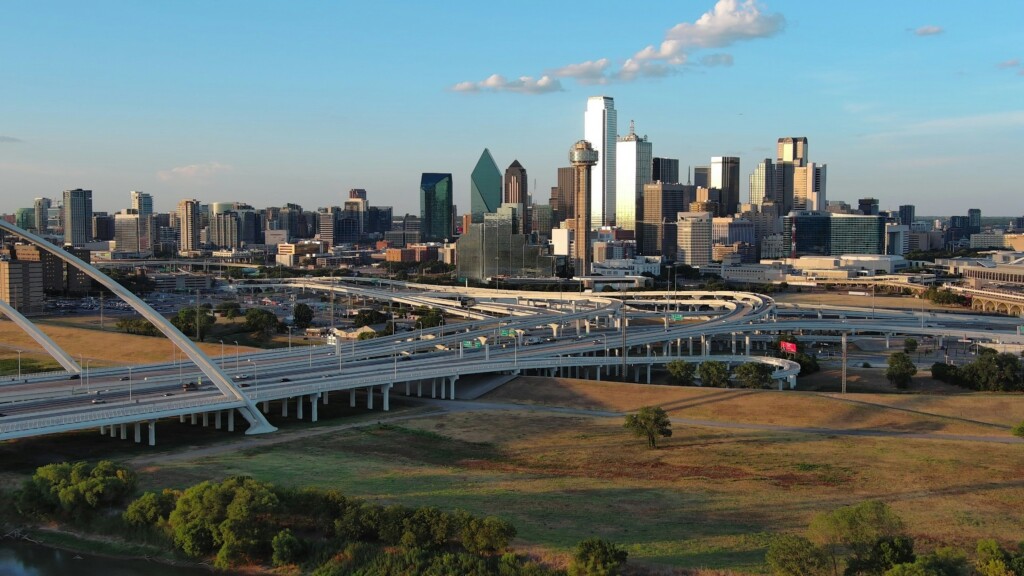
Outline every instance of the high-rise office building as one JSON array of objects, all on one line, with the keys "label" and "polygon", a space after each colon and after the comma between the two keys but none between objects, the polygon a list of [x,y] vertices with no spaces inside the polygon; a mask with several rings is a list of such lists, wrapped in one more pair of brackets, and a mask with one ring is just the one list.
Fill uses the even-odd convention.
[{"label": "high-rise office building", "polygon": [[774,166],[770,158],[766,158],[756,166],[755,170],[751,174],[749,178],[749,203],[756,206],[761,205],[766,199],[771,200],[775,199],[774,186]]},{"label": "high-rise office building", "polygon": [[471,187],[470,210],[475,222],[483,222],[483,214],[496,212],[502,201],[502,176],[489,150],[485,148],[471,174]]},{"label": "high-rise office building", "polygon": [[589,274],[590,264],[590,235],[593,211],[590,204],[594,196],[591,189],[593,181],[592,170],[599,162],[599,154],[587,140],[580,140],[574,144],[569,153],[569,159],[574,172],[575,217],[572,222],[575,235],[572,252],[575,270],[581,274]]},{"label": "high-rise office building", "polygon": [[706,188],[709,186],[710,178],[710,166],[698,166],[693,168],[693,174],[692,185]]},{"label": "high-rise office building", "polygon": [[503,183],[503,203],[518,204],[528,204],[528,195],[527,174],[525,169],[518,160],[514,160],[505,171]]},{"label": "high-rise office building", "polygon": [[115,247],[118,252],[129,253],[143,256],[152,254],[152,247],[151,232],[153,228],[151,215],[143,216],[136,208],[125,209],[114,215],[114,237]]},{"label": "high-rise office building", "polygon": [[35,215],[36,212],[34,207],[16,208],[15,215],[15,225],[24,230],[34,229],[36,220]]},{"label": "high-rise office building", "polygon": [[793,210],[823,210],[827,204],[826,195],[826,175],[827,165],[823,164],[807,163],[806,166],[798,166],[793,168]]},{"label": "high-rise office building", "polygon": [[862,198],[858,200],[858,209],[862,215],[875,216],[879,214],[879,201],[877,198]]},{"label": "high-rise office building", "polygon": [[550,203],[554,212],[554,218],[559,222],[564,220],[573,218],[575,216],[574,207],[575,203],[574,192],[574,169],[571,167],[560,167],[557,171],[557,186],[552,187],[552,194]]},{"label": "high-rise office building", "polygon": [[131,191],[130,194],[131,204],[131,208],[137,211],[137,213],[141,218],[145,218],[153,214],[153,199],[151,194],[139,191]]},{"label": "high-rise office building", "polygon": [[679,159],[661,158],[655,157],[652,161],[652,181],[656,182],[675,183],[680,183],[679,174]]},{"label": "high-rise office building", "polygon": [[644,185],[643,216],[637,227],[637,246],[643,255],[654,256],[660,255],[672,259],[677,251],[676,215],[680,212],[686,212],[691,202],[695,201],[696,187],[689,185],[657,181]]},{"label": "high-rise office building", "polygon": [[65,244],[69,244],[80,247],[91,240],[92,220],[92,191],[80,189],[64,190],[63,197],[64,223],[64,238]]},{"label": "high-rise office building", "polygon": [[588,99],[584,120],[584,139],[590,143],[598,158],[592,179],[590,207],[591,212],[590,226],[596,228],[602,226],[615,224],[616,194],[616,169],[617,111],[615,110],[613,97],[595,96]]},{"label": "high-rise office building", "polygon": [[679,212],[677,216],[677,251],[676,262],[696,267],[706,266],[712,262],[712,215],[707,212]]},{"label": "high-rise office building", "polygon": [[807,137],[784,137],[777,140],[777,156],[775,168],[774,200],[782,205],[783,213],[787,213],[794,209],[795,182],[795,172],[797,168],[806,166],[809,151]]},{"label": "high-rise office building", "polygon": [[182,252],[190,252],[198,250],[200,246],[200,233],[202,226],[202,216],[200,201],[193,199],[180,200],[177,207],[178,231],[179,229],[178,244],[178,249]]},{"label": "high-rise office building", "polygon": [[721,190],[721,203],[723,215],[732,215],[739,209],[740,170],[740,159],[736,157],[712,157],[709,187]]},{"label": "high-rise office building", "polygon": [[228,249],[233,250],[241,247],[240,232],[240,219],[237,213],[228,211],[220,213],[215,215],[211,215],[208,230],[208,243],[218,249]]},{"label": "high-rise office building", "polygon": [[808,211],[795,211],[783,217],[783,243],[786,254],[794,258],[807,255],[836,256],[847,254],[885,254],[885,218],[875,215],[840,214]]},{"label": "high-rise office building", "polygon": [[974,208],[968,210],[967,217],[968,215],[968,234],[977,234],[981,232],[982,226],[982,214],[980,209],[972,209]]},{"label": "high-rise office building", "polygon": [[454,215],[452,177],[451,173],[423,173],[421,177],[420,192],[420,229],[422,242],[441,242],[453,237]]},{"label": "high-rise office building", "polygon": [[915,220],[915,213],[916,207],[913,205],[901,205],[899,208],[899,215],[900,223],[909,226],[913,224]]},{"label": "high-rise office building", "polygon": [[367,191],[364,189],[350,189],[348,193],[348,198],[352,200],[359,200],[368,201],[368,196]]},{"label": "high-rise office building", "polygon": [[34,222],[33,227],[37,234],[45,234],[49,232],[49,211],[52,205],[52,200],[48,198],[36,198],[34,201]]},{"label": "high-rise office building", "polygon": [[629,132],[626,136],[618,139],[616,145],[616,191],[615,222],[617,226],[625,230],[637,230],[636,217],[643,214],[642,206],[644,185],[652,181],[652,144],[644,137],[638,136],[635,132],[633,123],[631,120]]}]

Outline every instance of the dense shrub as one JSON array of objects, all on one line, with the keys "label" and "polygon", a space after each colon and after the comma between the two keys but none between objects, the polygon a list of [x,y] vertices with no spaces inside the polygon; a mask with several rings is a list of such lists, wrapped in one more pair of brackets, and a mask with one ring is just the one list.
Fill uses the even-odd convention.
[{"label": "dense shrub", "polygon": [[23,514],[35,517],[58,517],[77,520],[84,518],[101,507],[122,503],[134,490],[136,485],[136,475],[130,468],[118,466],[105,459],[92,466],[85,462],[51,464],[38,468],[32,478],[26,481],[17,495],[16,508]]}]

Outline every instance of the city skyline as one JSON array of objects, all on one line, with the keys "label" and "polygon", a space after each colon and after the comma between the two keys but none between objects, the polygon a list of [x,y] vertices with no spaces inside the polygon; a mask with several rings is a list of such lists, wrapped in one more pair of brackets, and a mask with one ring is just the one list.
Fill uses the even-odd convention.
[{"label": "city skyline", "polygon": [[[987,215],[1018,215],[1024,211],[1018,180],[1006,169],[1024,150],[1024,72],[1018,29],[1024,6],[998,1],[991,11],[968,12],[928,2],[839,6],[796,1],[720,1],[642,11],[607,9],[579,13],[570,6],[524,3],[517,13],[531,25],[529,36],[504,38],[489,29],[500,20],[500,7],[478,6],[463,10],[410,5],[282,7],[266,3],[167,6],[60,3],[62,10],[23,4],[10,8],[0,27],[0,46],[19,56],[0,63],[9,85],[0,109],[6,121],[0,132],[0,176],[6,213],[33,206],[34,197],[60,198],[63,189],[93,189],[95,210],[113,213],[128,206],[132,189],[152,194],[155,212],[171,212],[179,200],[244,201],[258,207],[297,203],[311,209],[342,204],[350,188],[367,188],[375,205],[394,205],[396,213],[415,213],[421,172],[451,172],[459,214],[469,212],[470,173],[485,147],[504,163],[519,158],[537,192],[554,186],[568,145],[584,137],[583,113],[589,96],[614,97],[621,137],[630,119],[645,127],[656,157],[680,159],[680,170],[709,164],[712,156],[740,157],[740,201],[748,197],[748,177],[760,160],[775,157],[776,139],[789,133],[814,141],[814,160],[829,164],[828,198],[850,202],[867,195],[879,197],[883,210],[914,203],[921,215],[961,214],[978,207]],[[432,25],[449,30],[413,51],[398,40]],[[398,139],[406,150],[399,168],[389,153]],[[594,38],[592,28],[614,25],[619,32]],[[470,48],[487,43],[487,54]]]}]

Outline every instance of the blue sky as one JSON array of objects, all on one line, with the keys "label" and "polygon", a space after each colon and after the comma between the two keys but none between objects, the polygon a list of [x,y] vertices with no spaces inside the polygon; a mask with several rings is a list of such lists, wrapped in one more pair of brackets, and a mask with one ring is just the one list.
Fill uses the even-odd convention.
[{"label": "blue sky", "polygon": [[1024,215],[1024,186],[1016,168],[1024,156],[1024,1],[994,0],[980,5],[929,0],[826,2],[818,0],[723,0],[651,1],[640,7],[621,2],[353,2],[55,2],[11,0],[0,23],[0,212],[12,212],[38,196],[58,197],[64,188],[94,189],[94,209],[113,211],[127,206],[129,189],[153,193],[158,211],[170,210],[179,198],[249,202],[259,207],[295,201],[307,208],[337,204],[350,188],[367,188],[372,204],[395,206],[396,213],[417,212],[420,172],[453,172],[459,211],[468,211],[469,175],[482,149],[488,146],[502,169],[517,158],[528,170],[535,201],[544,202],[572,143],[583,136],[583,112],[588,95],[614,96],[622,135],[631,120],[653,143],[655,155],[678,158],[683,166],[707,164],[712,155],[739,155],[743,182],[758,160],[771,156],[779,136],[808,136],[811,161],[828,163],[828,199],[880,198],[883,209],[913,202],[921,214],[961,214],[976,206],[987,216]]}]

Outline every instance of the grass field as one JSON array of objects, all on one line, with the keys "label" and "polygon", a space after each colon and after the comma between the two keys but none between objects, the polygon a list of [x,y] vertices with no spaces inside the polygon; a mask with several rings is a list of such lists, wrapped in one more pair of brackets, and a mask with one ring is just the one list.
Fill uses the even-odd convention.
[{"label": "grass field", "polygon": [[925,548],[945,543],[971,547],[978,538],[993,537],[1014,544],[1024,530],[1019,504],[1024,498],[1024,458],[1019,445],[882,437],[847,437],[678,425],[657,451],[647,449],[621,427],[621,419],[547,411],[546,405],[626,411],[646,403],[662,404],[673,416],[794,425],[1000,435],[1006,430],[949,416],[974,398],[980,413],[1002,406],[1019,413],[1023,398],[973,395],[898,401],[866,395],[851,401],[820,394],[706,390],[521,377],[485,398],[490,401],[530,403],[517,410],[464,412],[410,419],[397,424],[346,430],[258,448],[150,463],[143,472],[146,487],[183,486],[205,479],[243,473],[288,486],[318,486],[381,502],[459,508],[507,517],[519,528],[518,546],[556,556],[567,553],[577,541],[596,534],[627,546],[632,560],[650,565],[760,572],[769,535],[781,531],[800,532],[815,513],[873,497],[887,501],[903,516],[913,537]]}]

